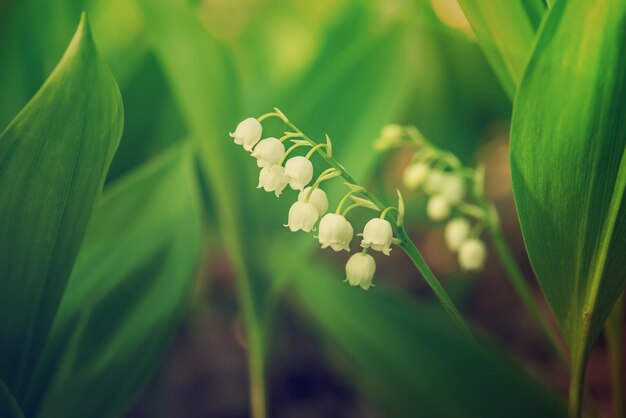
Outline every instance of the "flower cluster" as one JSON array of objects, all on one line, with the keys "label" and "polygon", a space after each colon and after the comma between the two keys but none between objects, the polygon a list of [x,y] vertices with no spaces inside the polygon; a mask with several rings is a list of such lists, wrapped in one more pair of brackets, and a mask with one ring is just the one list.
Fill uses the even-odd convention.
[{"label": "flower cluster", "polygon": [[[446,244],[452,252],[457,252],[459,264],[463,270],[476,271],[483,268],[487,254],[486,246],[479,237],[484,227],[484,221],[488,215],[483,196],[484,169],[480,168],[475,170],[463,166],[457,157],[450,153],[439,149],[427,141],[415,127],[392,124],[384,127],[374,145],[377,150],[382,151],[397,147],[410,146],[415,150],[410,163],[403,172],[403,184],[409,190],[418,190],[428,197],[426,208],[427,215],[432,221],[439,222],[446,221],[444,236]],[[481,202],[475,205],[471,200]]]},{"label": "flower cluster", "polygon": [[[391,209],[397,212],[396,225],[401,225],[404,210],[400,194],[398,207],[384,207],[364,188],[358,185],[332,157],[332,145],[330,138],[326,135],[326,143],[317,143],[305,135],[289,121],[279,109],[258,118],[249,118],[242,121],[230,135],[236,144],[240,145],[254,157],[260,170],[258,187],[279,197],[287,186],[299,193],[296,200],[289,209],[286,227],[293,232],[301,230],[308,233],[317,229],[317,239],[322,249],[329,248],[335,251],[350,251],[350,245],[354,237],[354,229],[346,216],[353,208],[362,207],[381,212],[379,216],[368,221],[363,230],[360,244],[362,251],[350,257],[346,264],[346,281],[352,286],[358,286],[366,290],[371,287],[376,267],[375,259],[367,252],[373,250],[389,256],[392,244],[398,240],[394,238],[394,226],[386,218]],[[320,186],[325,181],[339,176],[344,177],[348,191],[338,204],[334,212],[328,212],[329,202],[326,194]],[[263,133],[262,121],[270,117],[278,117],[291,129],[280,138],[270,137],[261,140]],[[320,173],[313,183],[314,168],[310,159],[317,151],[330,167]],[[292,152],[303,147],[310,148],[304,156],[290,156]],[[287,150],[284,144],[288,141],[292,144]],[[344,209],[348,201],[353,202]]]}]

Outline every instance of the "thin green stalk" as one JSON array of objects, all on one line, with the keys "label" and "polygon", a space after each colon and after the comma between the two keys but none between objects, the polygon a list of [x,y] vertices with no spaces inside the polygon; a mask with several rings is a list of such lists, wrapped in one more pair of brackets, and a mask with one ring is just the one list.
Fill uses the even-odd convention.
[{"label": "thin green stalk", "polygon": [[255,418],[266,418],[267,414],[266,395],[265,368],[265,359],[261,350],[252,350],[248,349],[248,355],[250,378],[250,390],[251,412],[251,416]]},{"label": "thin green stalk", "polygon": [[583,350],[577,350],[572,353],[570,363],[570,375],[568,403],[569,418],[582,418],[583,397],[585,376],[588,354]]},{"label": "thin green stalk", "polygon": [[427,283],[431,288],[439,301],[452,318],[455,323],[464,334],[473,342],[477,343],[471,331],[447,293],[430,268],[423,257],[407,234],[403,227],[399,227],[397,237],[402,241],[400,246],[421,273]]},{"label": "thin green stalk", "polygon": [[510,282],[517,294],[522,301],[526,308],[532,315],[561,361],[566,364],[567,358],[567,354],[563,345],[554,331],[548,324],[540,309],[524,276],[520,270],[503,235],[502,231],[497,222],[491,219],[487,220],[487,227],[497,254],[506,272]]},{"label": "thin green stalk", "polygon": [[626,386],[624,380],[624,327],[625,299],[623,293],[615,304],[605,326],[605,333],[610,360],[612,400],[616,418],[626,418],[626,404],[625,400]]},{"label": "thin green stalk", "polygon": [[[444,308],[448,313],[464,335],[466,335],[471,341],[477,342],[469,327],[445,290],[428,265],[421,254],[408,236],[404,228],[397,225],[396,220],[387,214],[387,219],[390,223],[394,231],[394,235],[401,240],[400,246],[413,262]],[[347,182],[354,185],[358,185],[355,179],[347,173],[342,165],[326,152],[322,152],[319,148],[317,152],[331,167],[336,169]],[[364,189],[360,194],[364,196],[377,206],[382,211],[386,210],[386,206],[371,193]],[[286,125],[299,134],[313,146],[319,144],[307,136],[288,120],[283,118]]]}]

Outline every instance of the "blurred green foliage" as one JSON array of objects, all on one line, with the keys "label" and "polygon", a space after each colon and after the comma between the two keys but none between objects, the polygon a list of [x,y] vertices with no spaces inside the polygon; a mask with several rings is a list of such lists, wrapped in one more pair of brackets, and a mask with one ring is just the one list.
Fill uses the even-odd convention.
[{"label": "blurred green foliage", "polygon": [[[461,340],[437,306],[386,290],[382,271],[375,291],[363,296],[344,286],[335,270],[324,267],[309,236],[294,236],[278,226],[285,221],[289,201],[255,190],[257,170],[253,161],[232,144],[228,134],[242,118],[264,114],[277,105],[303,130],[320,141],[326,133],[333,139],[336,156],[357,180],[368,183],[379,161],[370,146],[383,124],[410,121],[432,140],[471,162],[491,122],[508,117],[512,106],[464,22],[437,1],[379,0],[306,1],[132,0],[23,0],[0,4],[0,125],[5,126],[37,91],[61,57],[83,9],[90,17],[98,50],[119,84],[125,108],[124,133],[107,178],[104,195],[94,212],[87,234],[56,316],[51,312],[52,336],[41,335],[43,354],[33,362],[28,387],[16,387],[6,375],[0,376],[0,411],[16,416],[15,403],[30,417],[111,417],[121,415],[158,364],[187,301],[206,230],[212,235],[210,253],[223,249],[233,267],[246,329],[253,413],[259,418],[267,411],[265,381],[274,332],[280,332],[281,319],[276,314],[277,301],[286,298],[294,312],[325,344],[342,352],[342,369],[359,389],[391,416],[422,415],[449,417],[560,416],[565,413],[560,401],[492,346],[480,351]],[[495,69],[510,97],[521,75],[517,54],[514,66]],[[489,61],[501,63],[510,49],[501,47]],[[278,136],[284,128],[272,121],[265,129]],[[77,82],[77,90],[89,93],[95,85]],[[537,29],[537,18],[533,14],[522,26]],[[330,200],[336,203],[339,188],[328,189]],[[527,47],[530,30],[520,42]],[[370,181],[379,188],[384,179]]]}]

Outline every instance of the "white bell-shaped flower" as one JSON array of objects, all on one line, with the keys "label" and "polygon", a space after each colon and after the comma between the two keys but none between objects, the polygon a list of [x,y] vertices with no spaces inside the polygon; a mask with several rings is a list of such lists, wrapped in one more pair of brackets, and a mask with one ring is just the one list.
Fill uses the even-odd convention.
[{"label": "white bell-shaped flower", "polygon": [[451,207],[447,199],[441,195],[435,195],[428,200],[427,207],[427,214],[430,219],[434,221],[441,221],[446,219],[450,216],[451,212]]},{"label": "white bell-shaped flower", "polygon": [[423,162],[418,162],[408,166],[403,173],[403,183],[406,188],[410,190],[414,190],[423,185],[427,179],[429,175],[430,168],[428,164]]},{"label": "white bell-shaped flower", "polygon": [[[321,218],[327,211],[329,205],[328,200],[326,194],[323,190],[318,187],[313,190],[310,197],[309,202],[313,204],[318,212],[318,214]],[[298,201],[304,202],[311,188],[307,187],[300,192],[298,196]]]},{"label": "white bell-shaped flower", "polygon": [[242,145],[246,151],[251,151],[254,145],[260,140],[262,133],[262,125],[256,118],[248,118],[239,123],[235,131],[229,134],[234,140],[235,144]]},{"label": "white bell-shaped flower", "polygon": [[288,179],[290,187],[295,190],[303,190],[306,185],[310,182],[313,176],[313,166],[310,160],[302,156],[296,156],[286,161],[285,168],[285,174]]},{"label": "white bell-shaped flower", "polygon": [[322,249],[330,246],[333,250],[338,251],[344,250],[349,251],[349,245],[353,237],[354,233],[352,225],[348,222],[344,216],[333,213],[327,213],[321,220],[319,226],[319,232],[318,239]]},{"label": "white bell-shaped flower", "polygon": [[251,154],[253,157],[257,159],[257,165],[261,168],[276,165],[282,160],[285,153],[285,148],[283,143],[275,137],[262,139],[255,147]]},{"label": "white bell-shaped flower", "polygon": [[460,217],[451,220],[447,223],[444,231],[444,235],[445,241],[448,247],[452,251],[458,251],[461,245],[469,236],[471,228],[470,222],[464,218]]},{"label": "white bell-shaped flower", "polygon": [[346,279],[351,286],[359,286],[366,291],[370,287],[376,270],[376,266],[374,258],[368,254],[360,252],[355,254],[350,257],[346,264]]},{"label": "white bell-shaped flower", "polygon": [[439,170],[430,170],[424,184],[424,192],[428,194],[435,194],[440,192],[445,182],[446,178],[446,174]]},{"label": "white bell-shaped flower", "polygon": [[454,205],[458,204],[462,202],[465,196],[466,190],[465,181],[461,176],[453,174],[445,175],[445,179],[442,185],[440,193],[447,199],[450,204]]},{"label": "white bell-shaped flower", "polygon": [[310,202],[296,201],[290,208],[288,216],[288,224],[286,226],[293,232],[300,230],[307,232],[310,232],[319,218],[318,212],[315,206]]},{"label": "white bell-shaped flower", "polygon": [[476,271],[482,269],[486,260],[487,252],[485,244],[479,239],[472,238],[467,240],[462,243],[459,249],[458,259],[460,265],[464,270],[471,271]]},{"label": "white bell-shaped flower", "polygon": [[260,171],[259,178],[259,183],[257,188],[262,188],[268,192],[274,192],[278,198],[286,186],[288,182],[288,180],[284,174],[284,168],[279,165],[274,165],[269,167],[265,167]]},{"label": "white bell-shaped flower", "polygon": [[373,218],[365,225],[363,233],[363,238],[360,245],[364,248],[371,248],[374,250],[379,251],[386,255],[390,255],[390,248],[393,236],[393,232],[391,224],[387,220],[378,218]]}]

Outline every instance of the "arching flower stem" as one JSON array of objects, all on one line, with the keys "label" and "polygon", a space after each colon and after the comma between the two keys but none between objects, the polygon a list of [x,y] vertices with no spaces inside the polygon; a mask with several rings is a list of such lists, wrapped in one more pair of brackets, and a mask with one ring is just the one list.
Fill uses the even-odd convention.
[{"label": "arching flower stem", "polygon": [[399,213],[399,209],[395,207],[387,207],[382,211],[380,215],[380,219],[385,219],[387,214],[391,211],[394,210]]},{"label": "arching flower stem", "polygon": [[[407,254],[432,290],[439,301],[461,331],[470,340],[477,344],[472,332],[449,296],[426,262],[422,255],[409,237],[403,225],[398,225],[392,217],[387,213],[385,216],[392,226],[394,234],[400,241],[399,246]],[[336,169],[347,182],[358,187],[358,182],[354,179],[334,157],[322,152],[318,149],[316,151],[326,162],[330,167]],[[281,119],[294,131],[302,135],[302,138],[310,143],[314,148],[318,143],[307,136],[285,117],[279,110],[275,108],[277,115],[282,115]],[[378,207],[380,211],[384,211],[387,207],[375,196],[367,190],[358,192]]]},{"label": "arching flower stem", "polygon": [[294,138],[300,138],[303,136],[299,133],[289,132],[286,132],[285,135],[284,135],[280,138],[279,139],[280,142],[284,142],[289,139]]},{"label": "arching flower stem", "polygon": [[323,143],[319,143],[321,144],[317,144],[311,148],[311,150],[306,154],[305,158],[310,159],[315,152],[322,148],[328,148],[327,144]]},{"label": "arching flower stem", "polygon": [[335,213],[337,214],[341,214],[341,210],[343,206],[350,197],[351,196],[359,192],[352,190],[347,193],[344,196],[339,203],[336,209]]},{"label": "arching flower stem", "polygon": [[275,112],[271,112],[263,115],[257,118],[258,121],[261,122],[271,117],[275,117],[279,118],[285,123],[289,123],[289,122],[287,118],[278,108],[274,108]]},{"label": "arching flower stem", "polygon": [[345,218],[349,212],[354,209],[359,207],[363,207],[368,208],[372,210],[374,210],[373,208],[365,204],[361,203],[354,203],[346,208],[343,212],[342,214]]},{"label": "arching flower stem", "polygon": [[293,145],[288,149],[287,150],[283,156],[282,160],[280,161],[278,165],[283,165],[284,162],[290,153],[294,151],[296,149],[303,146],[310,146],[309,144],[298,142]]},{"label": "arching flower stem", "polygon": [[320,174],[317,179],[310,188],[305,198],[304,202],[309,202],[312,194],[316,188],[318,188],[321,182],[337,177],[342,174],[333,168],[329,168]]}]

